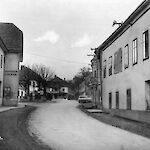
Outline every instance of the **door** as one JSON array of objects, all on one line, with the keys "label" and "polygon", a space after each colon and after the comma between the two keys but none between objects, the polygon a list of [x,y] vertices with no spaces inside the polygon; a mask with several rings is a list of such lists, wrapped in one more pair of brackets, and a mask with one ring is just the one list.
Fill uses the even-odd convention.
[{"label": "door", "polygon": [[113,108],[112,107],[112,93],[109,93],[109,109]]},{"label": "door", "polygon": [[145,82],[145,96],[146,106],[146,110],[150,110],[150,80],[146,81]]},{"label": "door", "polygon": [[116,94],[116,109],[119,109],[119,91],[117,91]]},{"label": "door", "polygon": [[131,89],[127,89],[127,94],[126,92],[127,96],[127,109],[130,110],[131,110]]}]

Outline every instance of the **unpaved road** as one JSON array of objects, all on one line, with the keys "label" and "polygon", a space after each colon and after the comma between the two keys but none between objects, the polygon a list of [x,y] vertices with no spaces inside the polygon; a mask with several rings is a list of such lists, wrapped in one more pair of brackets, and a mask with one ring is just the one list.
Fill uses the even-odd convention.
[{"label": "unpaved road", "polygon": [[137,135],[115,127],[105,124],[87,115],[77,108],[78,104],[77,101],[70,101],[61,99],[56,101],[56,103],[46,103],[39,106],[38,109],[31,114],[29,122],[30,128],[30,132],[36,134],[43,142],[51,147],[56,150],[150,150],[150,139]]},{"label": "unpaved road", "polygon": [[[0,136],[4,138],[4,140],[0,140],[0,150],[51,150],[50,146],[51,147],[56,150],[149,150],[150,144],[150,139],[142,137],[120,129],[107,125],[96,120],[88,116],[76,108],[78,102],[72,101],[63,100],[59,100],[55,103],[48,103],[40,104],[35,111],[35,107],[29,107],[19,108],[3,112],[0,113]],[[32,136],[29,135],[28,130],[28,115],[32,112],[29,118],[30,132],[33,133]]]}]

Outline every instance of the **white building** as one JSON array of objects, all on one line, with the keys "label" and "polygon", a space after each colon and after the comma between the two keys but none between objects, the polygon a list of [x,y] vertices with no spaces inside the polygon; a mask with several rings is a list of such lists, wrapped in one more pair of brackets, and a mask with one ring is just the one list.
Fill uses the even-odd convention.
[{"label": "white building", "polygon": [[124,22],[122,25],[117,28],[115,32],[106,39],[98,48],[99,53],[98,53],[102,66],[99,70],[99,73],[101,69],[102,71],[100,74],[102,78],[101,87],[101,93],[103,108],[104,111],[109,112],[115,115],[121,116],[137,120],[141,120],[146,122],[150,122],[149,115],[148,113],[144,113],[145,111],[150,110],[150,37],[150,0],[144,0],[137,8]]},{"label": "white building", "polygon": [[0,66],[0,81],[1,79],[0,88],[0,104],[5,105],[11,105],[16,106],[18,102],[18,97],[19,79],[19,62],[23,60],[23,34],[21,30],[16,27],[13,23],[0,23]]}]

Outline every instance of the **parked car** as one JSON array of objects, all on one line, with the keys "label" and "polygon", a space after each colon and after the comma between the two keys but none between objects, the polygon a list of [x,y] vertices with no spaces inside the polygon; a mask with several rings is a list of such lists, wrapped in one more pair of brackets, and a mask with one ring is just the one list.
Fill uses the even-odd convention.
[{"label": "parked car", "polygon": [[82,106],[82,107],[87,108],[92,108],[93,107],[92,98],[87,96],[79,96],[78,101]]}]

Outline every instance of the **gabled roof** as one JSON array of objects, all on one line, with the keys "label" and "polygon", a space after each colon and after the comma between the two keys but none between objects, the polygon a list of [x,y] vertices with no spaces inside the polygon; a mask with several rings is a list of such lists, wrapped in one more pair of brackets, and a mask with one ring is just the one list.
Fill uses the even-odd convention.
[{"label": "gabled roof", "polygon": [[0,46],[4,52],[5,53],[8,51],[2,39],[0,37]]},{"label": "gabled roof", "polygon": [[23,58],[23,32],[17,27],[12,23],[0,23],[0,36],[2,40],[8,51],[8,52],[12,53],[10,52],[15,53],[20,53],[21,58],[21,62]]},{"label": "gabled roof", "polygon": [[40,80],[41,82],[42,79],[38,74],[29,68],[23,65],[21,66],[21,70],[19,70],[19,82],[21,83],[25,81],[30,81],[28,80],[32,81],[31,80],[39,81]]},{"label": "gabled roof", "polygon": [[48,81],[47,82],[47,87],[55,88],[56,87],[68,87],[68,82],[62,79],[57,76],[55,76],[52,80]]},{"label": "gabled roof", "polygon": [[121,26],[116,29],[104,42],[98,47],[98,49],[103,51],[109,46],[119,37],[131,26],[141,17],[148,11],[149,11],[150,7],[150,0],[144,0],[136,9],[124,22]]}]

